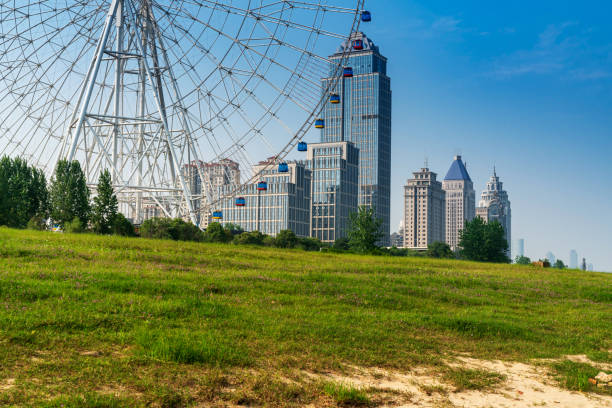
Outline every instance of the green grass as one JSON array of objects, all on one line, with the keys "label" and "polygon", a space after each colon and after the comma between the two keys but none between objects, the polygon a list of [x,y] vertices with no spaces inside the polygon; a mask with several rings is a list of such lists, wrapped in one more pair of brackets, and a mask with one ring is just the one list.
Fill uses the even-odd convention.
[{"label": "green grass", "polygon": [[369,405],[371,401],[366,392],[350,385],[332,382],[329,382],[324,385],[324,392],[334,400],[338,404],[342,406],[362,406]]},{"label": "green grass", "polygon": [[[459,353],[470,353],[473,357],[526,361],[533,358],[558,358],[566,354],[585,354],[601,362],[612,362],[612,274],[578,272],[444,260],[361,256],[263,248],[23,231],[0,228],[0,405],[31,406],[66,401],[65,407],[84,399],[84,406],[179,406],[229,402],[273,406],[316,404],[326,393],[298,375],[304,370],[315,372],[339,370],[346,364],[401,369],[423,365],[444,373],[444,360]],[[570,389],[570,371],[559,371],[560,381]],[[274,381],[275,387],[267,386],[262,379]],[[10,387],[3,386],[8,379],[15,380]]]},{"label": "green grass", "polygon": [[449,382],[455,386],[455,391],[458,392],[465,390],[485,390],[490,389],[494,386],[499,384],[506,379],[505,375],[480,369],[448,368],[444,374],[444,378]]},{"label": "green grass", "polygon": [[565,388],[572,390],[588,392],[594,392],[604,394],[612,395],[612,388],[608,387],[600,388],[590,383],[588,378],[593,378],[602,370],[585,363],[580,363],[567,360],[553,364],[552,366],[558,380],[562,383]]}]

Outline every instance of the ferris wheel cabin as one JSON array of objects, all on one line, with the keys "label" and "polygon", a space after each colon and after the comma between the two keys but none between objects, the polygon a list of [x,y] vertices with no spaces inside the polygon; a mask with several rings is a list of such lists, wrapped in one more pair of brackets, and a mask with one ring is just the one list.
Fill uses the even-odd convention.
[{"label": "ferris wheel cabin", "polygon": [[287,164],[288,163],[280,163],[278,167],[278,172],[281,173],[287,173],[289,172],[289,168]]},{"label": "ferris wheel cabin", "polygon": [[325,121],[322,119],[317,119],[315,122],[315,128],[320,129],[326,128],[325,127]]},{"label": "ferris wheel cabin", "polygon": [[237,197],[235,201],[235,205],[238,207],[245,207],[246,205],[246,201],[244,197]]},{"label": "ferris wheel cabin", "polygon": [[267,182],[263,181],[261,181],[257,183],[257,190],[260,191],[267,191]]},{"label": "ferris wheel cabin", "polygon": [[372,18],[371,13],[370,11],[363,11],[361,15],[361,20],[364,22],[371,22]]},{"label": "ferris wheel cabin", "polygon": [[308,150],[308,146],[306,142],[299,142],[298,145],[297,150],[300,152],[304,152]]},{"label": "ferris wheel cabin", "polygon": [[221,220],[223,219],[223,215],[222,211],[214,211],[212,215],[212,218],[215,220]]},{"label": "ferris wheel cabin", "polygon": [[330,95],[330,103],[335,104],[339,104],[340,102],[340,97],[339,95],[334,93]]},{"label": "ferris wheel cabin", "polygon": [[357,39],[359,40],[354,40],[352,44],[353,49],[358,50],[363,50],[364,46],[363,44],[363,40]]},{"label": "ferris wheel cabin", "polygon": [[345,67],[343,71],[343,77],[348,78],[353,77],[353,71],[352,67]]}]

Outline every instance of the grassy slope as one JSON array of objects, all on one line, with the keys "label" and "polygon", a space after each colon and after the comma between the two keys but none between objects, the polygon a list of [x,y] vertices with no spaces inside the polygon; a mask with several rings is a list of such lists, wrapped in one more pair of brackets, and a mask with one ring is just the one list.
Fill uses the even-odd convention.
[{"label": "grassy slope", "polygon": [[[246,247],[19,231],[0,228],[0,404],[27,404],[107,406],[151,403],[168,406],[194,402],[230,400],[236,403],[282,404],[313,402],[324,387],[315,385],[288,385],[279,378],[293,376],[297,369],[326,370],[349,364],[406,369],[416,365],[436,367],[447,356],[466,351],[477,357],[522,360],[585,353],[595,360],[612,362],[612,274],[590,273],[452,261],[325,254]],[[107,394],[125,395],[118,399]]]}]

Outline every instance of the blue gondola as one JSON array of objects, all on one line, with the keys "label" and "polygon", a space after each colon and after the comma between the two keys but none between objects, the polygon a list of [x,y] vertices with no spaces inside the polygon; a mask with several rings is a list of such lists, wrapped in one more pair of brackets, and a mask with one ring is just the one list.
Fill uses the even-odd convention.
[{"label": "blue gondola", "polygon": [[361,20],[364,22],[371,22],[372,17],[370,12],[368,11],[363,11],[361,15]]},{"label": "blue gondola", "polygon": [[319,129],[323,129],[325,126],[325,121],[322,119],[316,119],[315,124],[315,128]]},{"label": "blue gondola", "polygon": [[331,94],[330,98],[330,102],[333,104],[337,104],[340,103],[340,96],[337,94]]},{"label": "blue gondola", "polygon": [[246,206],[246,201],[244,197],[237,197],[235,201],[235,205],[239,207],[243,207]]},{"label": "blue gondola", "polygon": [[280,163],[278,167],[278,172],[281,173],[285,173],[289,172],[289,168],[287,164],[288,163]]},{"label": "blue gondola", "polygon": [[267,189],[267,182],[263,181],[257,183],[257,190],[262,191],[266,191]]},{"label": "blue gondola", "polygon": [[363,40],[357,39],[359,40],[354,40],[352,44],[353,49],[358,50],[363,50],[364,46],[363,44]]},{"label": "blue gondola", "polygon": [[220,220],[223,219],[223,215],[222,211],[214,211],[212,217],[212,218],[216,220]]},{"label": "blue gondola", "polygon": [[308,150],[308,146],[306,142],[299,142],[298,145],[298,151],[300,152],[304,152]]},{"label": "blue gondola", "polygon": [[343,73],[343,77],[348,78],[353,77],[353,71],[352,67],[345,67]]}]

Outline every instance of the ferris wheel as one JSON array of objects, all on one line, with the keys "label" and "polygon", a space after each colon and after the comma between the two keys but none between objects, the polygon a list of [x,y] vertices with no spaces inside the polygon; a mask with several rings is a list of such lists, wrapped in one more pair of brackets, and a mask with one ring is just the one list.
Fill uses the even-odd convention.
[{"label": "ferris wheel", "polygon": [[52,177],[58,160],[79,160],[91,188],[95,188],[100,173],[108,168],[123,212],[137,221],[142,219],[145,205],[154,205],[168,216],[189,218],[195,222],[197,211],[208,211],[216,199],[205,185],[196,191],[184,169],[191,163],[216,163],[227,159],[241,168],[237,189],[258,179],[251,166],[268,157],[270,166],[277,165],[314,131],[314,124],[335,83],[321,79],[342,77],[344,55],[329,57],[340,43],[348,40],[362,22],[371,19],[369,12],[363,10],[364,0],[297,1],[281,0],[230,0],[222,1],[188,0],[0,0],[0,155],[22,156]]}]

